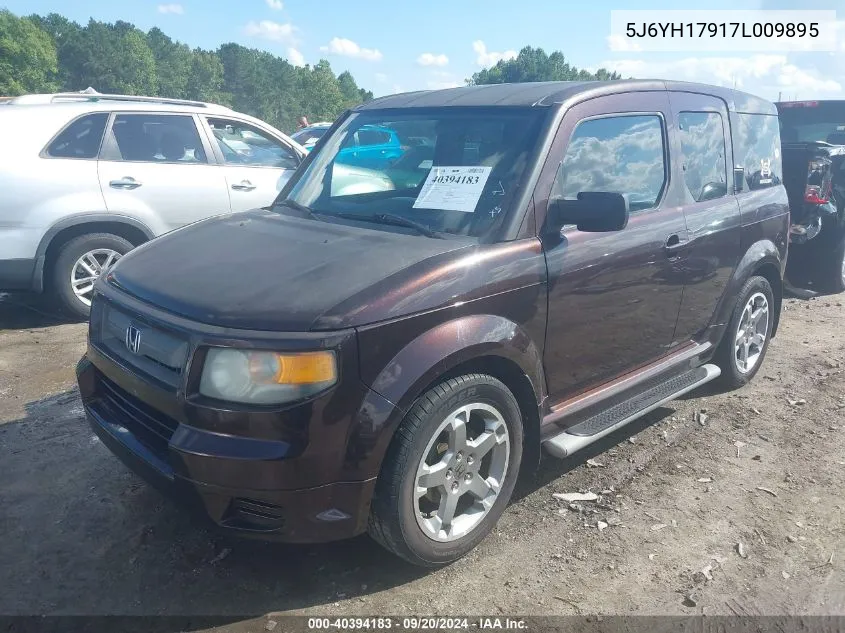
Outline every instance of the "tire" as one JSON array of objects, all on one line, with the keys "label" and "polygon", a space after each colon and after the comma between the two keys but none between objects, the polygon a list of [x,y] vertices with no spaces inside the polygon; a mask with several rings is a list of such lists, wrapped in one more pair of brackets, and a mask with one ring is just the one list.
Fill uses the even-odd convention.
[{"label": "tire", "polygon": [[[714,359],[722,371],[719,382],[724,389],[736,389],[745,385],[756,375],[763,363],[770,342],[775,316],[775,304],[772,289],[768,281],[762,276],[753,276],[744,285],[741,291],[727,328]],[[761,296],[765,301],[766,310],[765,317],[764,326],[762,314],[753,329],[748,331],[751,298],[755,299],[755,304],[762,307]],[[742,351],[736,348],[741,330],[747,334],[751,342],[745,353],[748,360],[754,358],[753,366],[746,363],[743,370]],[[761,333],[765,332],[762,345],[756,335]]]},{"label": "tire", "polygon": [[[520,468],[524,438],[520,409],[514,396],[502,382],[488,375],[470,374],[444,381],[421,396],[406,415],[395,434],[384,460],[375,488],[368,528],[370,535],[385,548],[415,565],[432,568],[448,564],[464,556],[481,542],[497,522],[509,502]],[[424,496],[416,497],[418,477],[424,457],[427,464],[434,464],[443,486],[432,485]],[[439,431],[443,425],[450,427],[453,419],[468,419],[466,452],[455,450],[460,445],[448,430]],[[426,513],[439,514],[450,505],[451,498],[456,505],[455,520],[446,528],[435,518],[426,518]],[[463,407],[477,407],[467,414],[460,412]],[[495,491],[496,476],[501,484]],[[468,505],[476,514],[466,513]],[[446,490],[457,487],[451,496]],[[479,492],[486,494],[482,502]],[[474,450],[483,456],[479,460]]]},{"label": "tire", "polygon": [[838,294],[845,291],[845,231],[841,231],[837,241],[830,252],[823,268],[825,272],[824,287],[832,293]]},{"label": "tire", "polygon": [[[109,261],[109,252],[117,255],[112,262],[131,250],[133,246],[128,240],[112,234],[96,233],[79,236],[70,240],[62,246],[52,268],[50,281],[54,297],[61,309],[73,317],[83,319],[88,317],[90,310],[90,292],[87,298],[87,305],[84,297],[77,296],[71,278],[75,273],[78,280],[87,279],[74,272],[82,270],[77,264],[84,255],[90,254],[100,267],[100,269],[94,268],[93,262],[87,265],[98,273],[102,266]],[[82,291],[88,289],[88,283],[78,284],[78,288]]]}]

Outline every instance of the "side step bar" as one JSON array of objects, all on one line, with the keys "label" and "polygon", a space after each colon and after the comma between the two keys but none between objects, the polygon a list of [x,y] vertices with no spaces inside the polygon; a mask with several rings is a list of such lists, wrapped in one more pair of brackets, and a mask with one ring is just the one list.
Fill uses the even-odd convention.
[{"label": "side step bar", "polygon": [[567,457],[646,414],[720,376],[722,370],[716,365],[706,364],[673,378],[593,416],[544,441],[542,445],[549,454],[559,458]]}]

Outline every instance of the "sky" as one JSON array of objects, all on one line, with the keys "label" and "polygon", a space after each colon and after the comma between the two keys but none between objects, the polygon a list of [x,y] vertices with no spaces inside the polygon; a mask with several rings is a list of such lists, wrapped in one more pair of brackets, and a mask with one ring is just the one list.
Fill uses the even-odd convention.
[{"label": "sky", "polygon": [[[678,79],[732,86],[774,100],[780,95],[785,99],[845,98],[845,37],[838,52],[812,53],[745,53],[713,51],[674,53],[641,52],[610,39],[610,11],[621,9],[664,10],[678,8],[677,1],[643,0],[625,2],[557,0],[356,0],[135,0],[123,4],[112,0],[0,0],[0,5],[19,15],[56,12],[83,24],[91,17],[103,21],[127,20],[145,31],[156,25],[174,39],[209,50],[231,41],[272,52],[298,65],[313,64],[325,57],[337,73],[349,69],[359,85],[379,95],[419,89],[433,89],[460,85],[475,72],[503,58],[513,57],[524,46],[542,47],[548,53],[559,49],[572,65],[591,70],[604,67],[627,76]],[[709,0],[707,9],[836,9],[836,27],[845,35],[845,0]]]}]

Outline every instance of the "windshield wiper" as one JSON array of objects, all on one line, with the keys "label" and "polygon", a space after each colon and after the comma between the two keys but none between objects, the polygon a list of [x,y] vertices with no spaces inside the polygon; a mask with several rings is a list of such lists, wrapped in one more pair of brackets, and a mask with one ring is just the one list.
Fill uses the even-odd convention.
[{"label": "windshield wiper", "polygon": [[280,201],[273,204],[271,208],[274,208],[278,206],[284,206],[301,212],[314,219],[319,219],[315,213],[308,207],[291,199],[285,199]]},{"label": "windshield wiper", "polygon": [[388,213],[383,213],[371,215],[363,215],[352,213],[338,213],[333,215],[347,219],[406,227],[414,229],[427,237],[439,239],[445,239],[444,235],[431,229],[427,226],[423,224],[402,216]]}]

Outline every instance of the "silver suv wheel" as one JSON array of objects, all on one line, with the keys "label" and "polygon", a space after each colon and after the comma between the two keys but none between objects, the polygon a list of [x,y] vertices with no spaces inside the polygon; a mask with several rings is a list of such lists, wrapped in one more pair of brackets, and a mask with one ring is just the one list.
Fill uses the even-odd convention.
[{"label": "silver suv wheel", "polygon": [[107,269],[122,256],[119,252],[106,248],[99,248],[87,252],[78,258],[71,271],[70,282],[74,293],[79,301],[90,307],[94,284],[102,272]]}]

